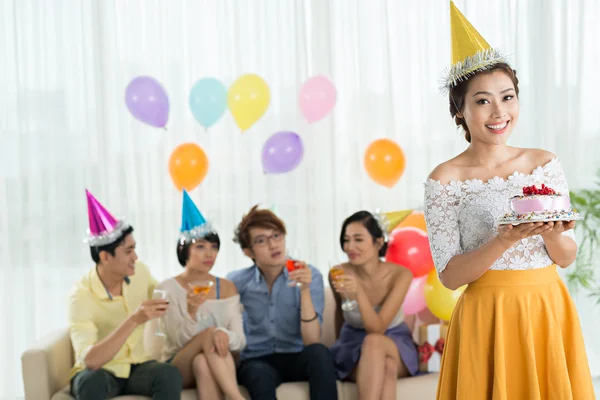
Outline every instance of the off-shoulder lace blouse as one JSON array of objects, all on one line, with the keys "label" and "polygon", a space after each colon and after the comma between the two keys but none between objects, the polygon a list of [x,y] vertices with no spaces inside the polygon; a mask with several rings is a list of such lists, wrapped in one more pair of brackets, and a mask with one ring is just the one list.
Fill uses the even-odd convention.
[{"label": "off-shoulder lace blouse", "polygon": [[[438,272],[443,271],[451,258],[459,254],[475,250],[496,236],[498,229],[498,220],[510,210],[509,198],[522,193],[523,186],[546,184],[560,193],[569,195],[568,186],[559,159],[555,158],[544,165],[536,167],[530,175],[515,172],[506,179],[495,177],[485,182],[476,178],[464,181],[452,181],[446,184],[430,179],[425,184],[425,216],[433,259]],[[537,235],[520,241],[502,255],[490,268],[494,270],[525,270],[545,267],[553,263],[548,254],[541,236]],[[563,233],[574,238],[573,230]]]}]

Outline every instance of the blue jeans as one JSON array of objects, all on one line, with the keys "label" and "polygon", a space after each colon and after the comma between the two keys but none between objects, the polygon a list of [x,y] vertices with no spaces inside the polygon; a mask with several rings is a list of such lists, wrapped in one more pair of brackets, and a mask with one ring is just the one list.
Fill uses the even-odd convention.
[{"label": "blue jeans", "polygon": [[284,353],[274,354],[242,361],[238,369],[238,380],[248,391],[253,400],[276,400],[276,389],[282,382],[309,381],[311,400],[334,400],[338,398],[335,370],[332,357],[328,348],[321,344],[314,344],[306,347],[299,353]]},{"label": "blue jeans", "polygon": [[76,374],[71,381],[71,394],[78,400],[104,400],[121,395],[141,395],[148,396],[155,400],[179,400],[182,392],[182,377],[177,368],[171,364],[149,361],[144,363],[132,365],[129,378],[118,378],[112,373],[104,369],[94,370],[86,369]]}]

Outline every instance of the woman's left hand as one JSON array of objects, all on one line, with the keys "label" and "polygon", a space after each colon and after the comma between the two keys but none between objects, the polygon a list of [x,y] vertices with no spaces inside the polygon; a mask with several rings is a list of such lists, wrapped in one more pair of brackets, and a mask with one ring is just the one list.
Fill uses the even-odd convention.
[{"label": "woman's left hand", "polygon": [[346,296],[356,296],[359,290],[360,290],[360,286],[355,276],[350,273],[346,272],[334,280],[333,279],[333,284],[334,288],[337,292]]},{"label": "woman's left hand", "polygon": [[225,357],[229,351],[229,336],[224,332],[220,330],[213,330],[213,345],[212,352],[216,351],[220,356]]},{"label": "woman's left hand", "polygon": [[549,229],[545,232],[541,234],[542,238],[551,240],[556,238],[560,236],[564,232],[575,228],[575,221],[561,221],[551,222],[553,221],[545,223],[548,225]]}]

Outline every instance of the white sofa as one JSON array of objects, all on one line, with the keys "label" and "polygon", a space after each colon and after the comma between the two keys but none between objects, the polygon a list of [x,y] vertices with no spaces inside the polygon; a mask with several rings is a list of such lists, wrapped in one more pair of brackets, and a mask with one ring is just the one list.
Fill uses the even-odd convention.
[{"label": "white sofa", "polygon": [[[26,400],[74,400],[69,393],[69,372],[74,362],[73,352],[67,328],[44,337],[23,353],[22,358],[22,370]],[[438,374],[433,373],[415,377],[399,379],[397,385],[397,399],[434,400],[436,393]],[[326,288],[326,302],[322,340],[325,345],[330,346],[334,341],[334,300],[330,289]],[[289,400],[309,400],[308,384],[304,382],[282,384],[277,390],[277,398]],[[354,400],[358,398],[355,383],[337,381],[339,400]],[[149,338],[157,338],[153,335],[146,335],[146,346],[154,355],[160,351],[160,342],[148,343]],[[195,390],[184,390],[181,399],[190,400],[195,400]],[[119,396],[120,400],[150,399],[144,396]],[[246,391],[242,388],[244,395],[250,399]]]}]

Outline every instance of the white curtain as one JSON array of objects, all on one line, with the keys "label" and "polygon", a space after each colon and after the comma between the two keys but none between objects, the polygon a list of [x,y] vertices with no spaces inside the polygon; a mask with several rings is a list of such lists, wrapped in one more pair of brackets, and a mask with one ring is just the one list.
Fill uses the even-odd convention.
[{"label": "white curtain", "polygon": [[[448,2],[444,0],[409,1],[387,0],[204,1],[194,0],[0,0],[0,250],[2,325],[0,332],[0,399],[22,396],[19,356],[35,339],[66,324],[66,297],[71,285],[93,265],[82,239],[88,224],[84,191],[87,187],[114,215],[125,215],[134,226],[140,255],[159,280],[180,272],[175,255],[175,239],[179,225],[181,194],[175,190],[167,170],[167,159],[177,144],[190,141],[199,144],[209,156],[210,170],[205,180],[192,194],[202,212],[218,226],[223,243],[214,272],[219,275],[250,264],[231,240],[233,229],[241,217],[253,204],[274,205],[289,227],[289,247],[299,248],[301,256],[326,272],[327,262],[339,254],[338,234],[342,220],[356,210],[422,208],[422,183],[432,167],[461,151],[466,144],[448,116],[447,100],[437,92],[440,73],[450,60]],[[590,186],[598,164],[596,154],[600,140],[600,119],[596,104],[600,87],[600,4],[595,0],[488,0],[457,0],[457,5],[490,43],[510,53],[521,82],[521,119],[511,141],[513,145],[545,148],[560,155],[572,188]],[[229,113],[206,133],[194,120],[187,104],[191,85],[202,76],[214,76],[228,85],[243,73],[258,73],[269,83],[272,103],[261,121],[241,135]],[[152,75],[164,84],[172,106],[166,131],[149,127],[133,119],[124,105],[124,89],[130,80],[137,75]],[[393,138],[405,151],[408,168],[394,189],[382,188],[369,179],[362,165],[364,150],[371,141],[384,137]],[[299,132],[305,145],[305,157],[297,169],[285,175],[263,175],[260,150],[265,140],[279,129]],[[331,116],[312,125],[304,122],[297,108],[297,93],[304,80],[317,73],[329,76],[338,88],[338,103]],[[577,296],[593,375],[600,375],[600,308],[584,296]]]}]

